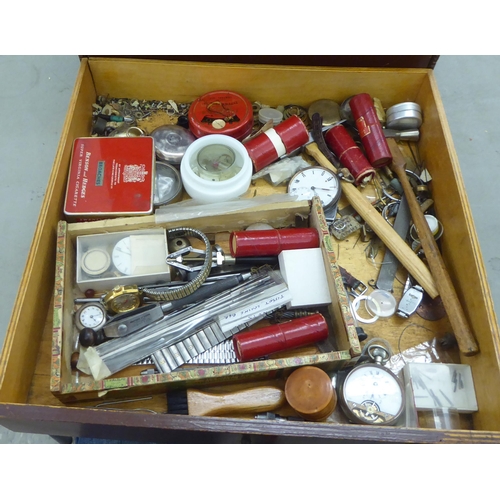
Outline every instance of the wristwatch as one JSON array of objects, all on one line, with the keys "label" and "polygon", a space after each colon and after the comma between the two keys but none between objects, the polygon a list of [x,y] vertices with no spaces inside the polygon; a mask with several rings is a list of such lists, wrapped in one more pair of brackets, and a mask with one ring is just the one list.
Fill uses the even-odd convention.
[{"label": "wristwatch", "polygon": [[133,310],[139,307],[141,303],[141,293],[136,285],[117,285],[103,297],[103,302],[107,310],[113,313],[121,313]]}]

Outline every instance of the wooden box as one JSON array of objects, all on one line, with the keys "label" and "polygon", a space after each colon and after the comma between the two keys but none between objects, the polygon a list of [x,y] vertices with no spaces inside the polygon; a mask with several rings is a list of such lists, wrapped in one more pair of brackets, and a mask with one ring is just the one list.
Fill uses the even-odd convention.
[{"label": "wooden box", "polygon": [[[73,436],[84,436],[161,441],[179,430],[216,433],[221,432],[298,437],[302,439],[354,440],[380,442],[500,442],[500,391],[495,389],[500,379],[498,328],[475,230],[450,133],[432,69],[412,69],[345,68],[157,61],[90,57],[82,60],[29,256],[16,301],[0,361],[0,424],[17,431]],[[201,94],[224,87],[246,95],[250,100],[272,105],[291,103],[306,106],[320,98],[330,98],[338,102],[353,94],[365,92],[379,98],[386,107],[405,101],[416,101],[422,107],[424,119],[418,153],[432,176],[432,191],[436,213],[445,228],[441,244],[444,259],[480,349],[476,356],[460,358],[460,362],[471,365],[479,409],[461,430],[350,425],[341,419],[320,423],[260,421],[251,418],[197,417],[165,414],[164,394],[153,395],[153,412],[139,412],[131,405],[123,405],[118,413],[97,407],[96,401],[64,402],[50,391],[58,388],[52,377],[54,307],[62,298],[54,295],[54,274],[58,244],[58,228],[61,220],[72,144],[75,138],[88,135],[91,127],[91,106],[99,95],[189,102]],[[336,325],[337,350],[325,356],[326,370],[360,352],[348,321],[334,311],[340,306],[334,282],[338,263],[365,282],[374,277],[376,266],[366,262],[364,248],[353,240],[341,243],[328,239],[332,246],[324,250],[326,271],[331,270],[332,311]],[[365,328],[370,337],[387,336],[394,349],[409,347],[450,330],[446,319],[434,324],[430,332],[420,328],[410,335],[402,333],[407,324],[394,319],[383,332],[378,323]],[[72,231],[92,231],[94,222],[89,227],[71,226],[59,236],[66,239]],[[128,223],[142,225],[144,221],[115,221],[112,231],[126,228]],[[147,383],[137,392],[148,393]],[[321,228],[321,214],[320,215],[315,223]],[[105,391],[111,388],[102,387],[91,390]],[[306,364],[319,362],[310,358]],[[207,228],[207,221],[198,221]],[[171,382],[164,378],[159,383]]]}]

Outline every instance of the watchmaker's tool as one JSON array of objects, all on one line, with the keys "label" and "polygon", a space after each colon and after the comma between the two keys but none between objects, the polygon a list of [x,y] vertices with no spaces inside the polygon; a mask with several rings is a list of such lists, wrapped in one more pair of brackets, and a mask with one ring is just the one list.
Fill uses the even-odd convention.
[{"label": "watchmaker's tool", "polygon": [[387,139],[393,155],[393,160],[391,168],[397,176],[404,190],[411,211],[412,219],[417,231],[427,261],[430,268],[456,338],[461,352],[468,357],[477,354],[479,349],[469,325],[438,247],[406,175],[405,170],[406,161],[394,139]]},{"label": "watchmaker's tool", "polygon": [[[387,247],[376,283],[376,288],[392,292],[393,290],[393,285],[396,273],[400,263],[391,250]],[[405,196],[403,195],[400,200],[397,213],[394,222],[393,228],[403,240],[405,240],[409,230],[411,218],[408,203]]]},{"label": "watchmaker's tool", "polygon": [[331,379],[326,372],[317,367],[311,366],[304,366],[297,369],[286,379],[285,390],[286,399],[290,406],[302,417],[306,420],[313,421],[324,421],[332,414],[335,409],[337,402],[337,395],[333,387]]},{"label": "watchmaker's tool", "polygon": [[386,425],[394,425],[403,411],[405,399],[403,385],[395,374],[383,365],[390,359],[390,353],[384,347],[373,342],[366,349],[369,362],[362,362],[349,371],[339,386],[339,404],[349,420],[359,424]]},{"label": "watchmaker's tool", "polygon": [[[422,261],[383,218],[380,214],[354,185],[344,182],[342,185],[343,192],[349,202],[359,214],[383,242],[394,254],[400,262],[426,291],[432,298],[436,297],[439,293],[433,278],[428,269]],[[336,172],[335,168],[325,157],[319,150],[316,144],[312,143],[306,146],[306,150],[319,164]]]},{"label": "watchmaker's tool", "polygon": [[218,394],[205,392],[191,389],[175,391],[169,391],[166,396],[167,400],[167,413],[172,414],[181,414],[195,416],[218,416],[232,414],[260,413],[275,410],[284,405],[286,401],[284,392],[281,389],[270,386],[263,386],[234,392]]}]

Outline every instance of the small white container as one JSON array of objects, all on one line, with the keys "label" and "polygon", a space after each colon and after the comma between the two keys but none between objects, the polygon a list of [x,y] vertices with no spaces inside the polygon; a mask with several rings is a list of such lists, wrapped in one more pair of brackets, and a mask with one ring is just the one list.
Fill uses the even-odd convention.
[{"label": "small white container", "polygon": [[246,192],[250,185],[253,168],[252,162],[247,151],[241,142],[229,136],[215,134],[202,137],[196,140],[188,147],[182,160],[180,170],[184,188],[191,198],[204,203],[212,203],[226,201],[237,198]]}]

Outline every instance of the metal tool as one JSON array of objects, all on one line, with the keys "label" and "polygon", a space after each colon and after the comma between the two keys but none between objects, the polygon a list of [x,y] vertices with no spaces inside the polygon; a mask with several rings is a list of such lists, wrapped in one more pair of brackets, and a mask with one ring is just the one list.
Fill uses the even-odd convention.
[{"label": "metal tool", "polygon": [[393,158],[391,168],[398,177],[408,200],[413,222],[416,228],[428,264],[447,313],[461,352],[467,356],[475,355],[480,351],[475,340],[443,259],[433,235],[421,210],[420,206],[406,175],[405,170],[406,161],[394,139],[387,139]]},{"label": "metal tool", "polygon": [[[396,273],[399,266],[399,261],[390,249],[387,247],[375,287],[393,293],[393,285]],[[408,203],[405,196],[402,196],[393,226],[394,229],[401,238],[405,240],[407,236],[410,227],[411,217]]]}]

